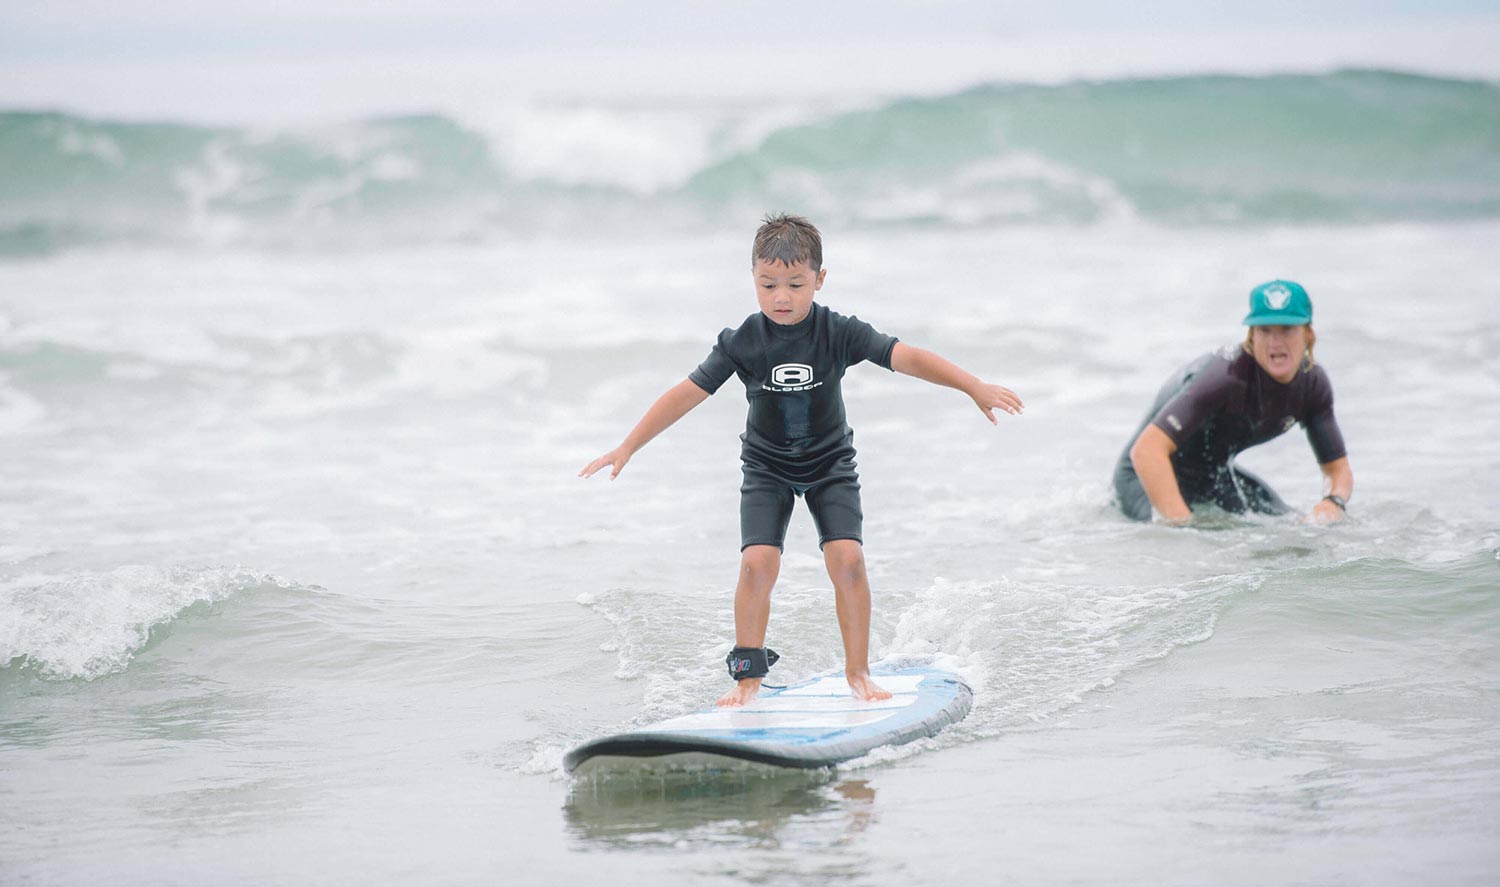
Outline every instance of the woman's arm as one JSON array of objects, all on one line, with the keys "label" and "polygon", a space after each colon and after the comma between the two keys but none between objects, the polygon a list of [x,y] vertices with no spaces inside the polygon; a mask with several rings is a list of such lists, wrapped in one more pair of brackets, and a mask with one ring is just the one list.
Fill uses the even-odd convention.
[{"label": "woman's arm", "polygon": [[[1347,503],[1352,495],[1353,485],[1353,473],[1347,457],[1343,457],[1320,465],[1320,469],[1324,476],[1324,486],[1325,496],[1335,496]],[[1318,523],[1332,523],[1343,520],[1345,510],[1329,498],[1324,498],[1314,506],[1309,516],[1312,521]]]},{"label": "woman's arm", "polygon": [[1143,488],[1156,511],[1166,523],[1184,525],[1191,521],[1192,513],[1181,493],[1170,458],[1178,447],[1167,434],[1153,424],[1148,424],[1131,447],[1130,457]]},{"label": "woman's arm", "polygon": [[934,352],[897,342],[891,354],[891,367],[896,371],[936,384],[956,389],[970,396],[992,424],[998,424],[993,411],[998,408],[1013,415],[1019,415],[1023,409],[1023,403],[1013,391],[1005,387],[985,382]]},{"label": "woman's arm", "polygon": [[611,481],[619,474],[636,451],[709,397],[708,393],[691,380],[685,379],[659,397],[651,406],[619,446],[594,460],[580,470],[579,476],[587,478],[606,466],[613,466],[610,476]]}]

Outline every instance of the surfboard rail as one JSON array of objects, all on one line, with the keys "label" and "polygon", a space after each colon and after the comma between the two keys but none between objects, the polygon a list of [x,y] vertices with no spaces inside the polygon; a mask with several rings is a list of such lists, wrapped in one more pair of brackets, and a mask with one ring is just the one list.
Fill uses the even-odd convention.
[{"label": "surfboard rail", "polygon": [[842,673],[819,676],[791,686],[764,690],[751,705],[737,708],[712,708],[670,719],[643,728],[587,741],[564,755],[564,770],[576,774],[586,765],[612,759],[669,759],[663,763],[680,761],[685,768],[702,767],[716,758],[729,764],[748,763],[800,769],[826,768],[862,756],[882,746],[899,745],[936,734],[966,716],[972,704],[972,690],[959,676],[939,669],[906,667],[875,669],[874,674],[892,694],[891,700],[865,702],[851,698]]}]

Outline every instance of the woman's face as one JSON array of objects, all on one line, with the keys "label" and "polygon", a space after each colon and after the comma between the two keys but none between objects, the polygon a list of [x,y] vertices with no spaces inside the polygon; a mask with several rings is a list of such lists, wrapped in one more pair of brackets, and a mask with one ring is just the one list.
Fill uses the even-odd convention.
[{"label": "woman's face", "polygon": [[1251,327],[1251,351],[1256,362],[1265,372],[1278,382],[1284,384],[1292,382],[1300,368],[1308,343],[1308,326],[1267,325]]}]

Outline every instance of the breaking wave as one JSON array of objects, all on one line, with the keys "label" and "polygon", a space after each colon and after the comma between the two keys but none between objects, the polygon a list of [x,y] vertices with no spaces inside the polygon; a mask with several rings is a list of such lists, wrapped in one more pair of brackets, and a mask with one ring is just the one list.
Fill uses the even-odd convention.
[{"label": "breaking wave", "polygon": [[95,244],[249,245],[294,248],[478,241],[542,232],[619,230],[643,224],[693,227],[789,207],[844,225],[1083,224],[1125,216],[1169,224],[1338,223],[1481,218],[1500,215],[1500,89],[1494,84],[1379,71],[1342,71],[1323,75],[1207,76],[1040,85],[990,84],[945,97],[910,99],[854,110],[769,108],[765,105],[639,107],[575,106],[515,108],[481,125],[437,115],[389,117],[326,125],[265,129],[99,120],[58,112],[0,112],[0,256],[24,256]]}]

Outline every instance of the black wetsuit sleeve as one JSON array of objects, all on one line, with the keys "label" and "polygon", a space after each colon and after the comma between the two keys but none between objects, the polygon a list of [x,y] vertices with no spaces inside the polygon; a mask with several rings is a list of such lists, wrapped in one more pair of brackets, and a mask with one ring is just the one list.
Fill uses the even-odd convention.
[{"label": "black wetsuit sleeve", "polygon": [[1151,419],[1151,423],[1161,430],[1180,448],[1206,422],[1225,407],[1238,383],[1214,363],[1207,368],[1164,404]]},{"label": "black wetsuit sleeve", "polygon": [[707,358],[689,374],[688,379],[712,396],[736,371],[735,365],[729,354],[732,343],[733,331],[726,328],[721,333],[716,343]]},{"label": "black wetsuit sleeve", "polygon": [[1347,457],[1346,447],[1333,410],[1333,394],[1331,384],[1320,367],[1315,367],[1309,399],[1309,407],[1303,422],[1309,442],[1320,465]]},{"label": "black wetsuit sleeve", "polygon": [[866,360],[892,371],[891,358],[897,338],[879,332],[874,327],[855,316],[836,318],[843,325],[842,336],[845,366],[850,366]]}]

